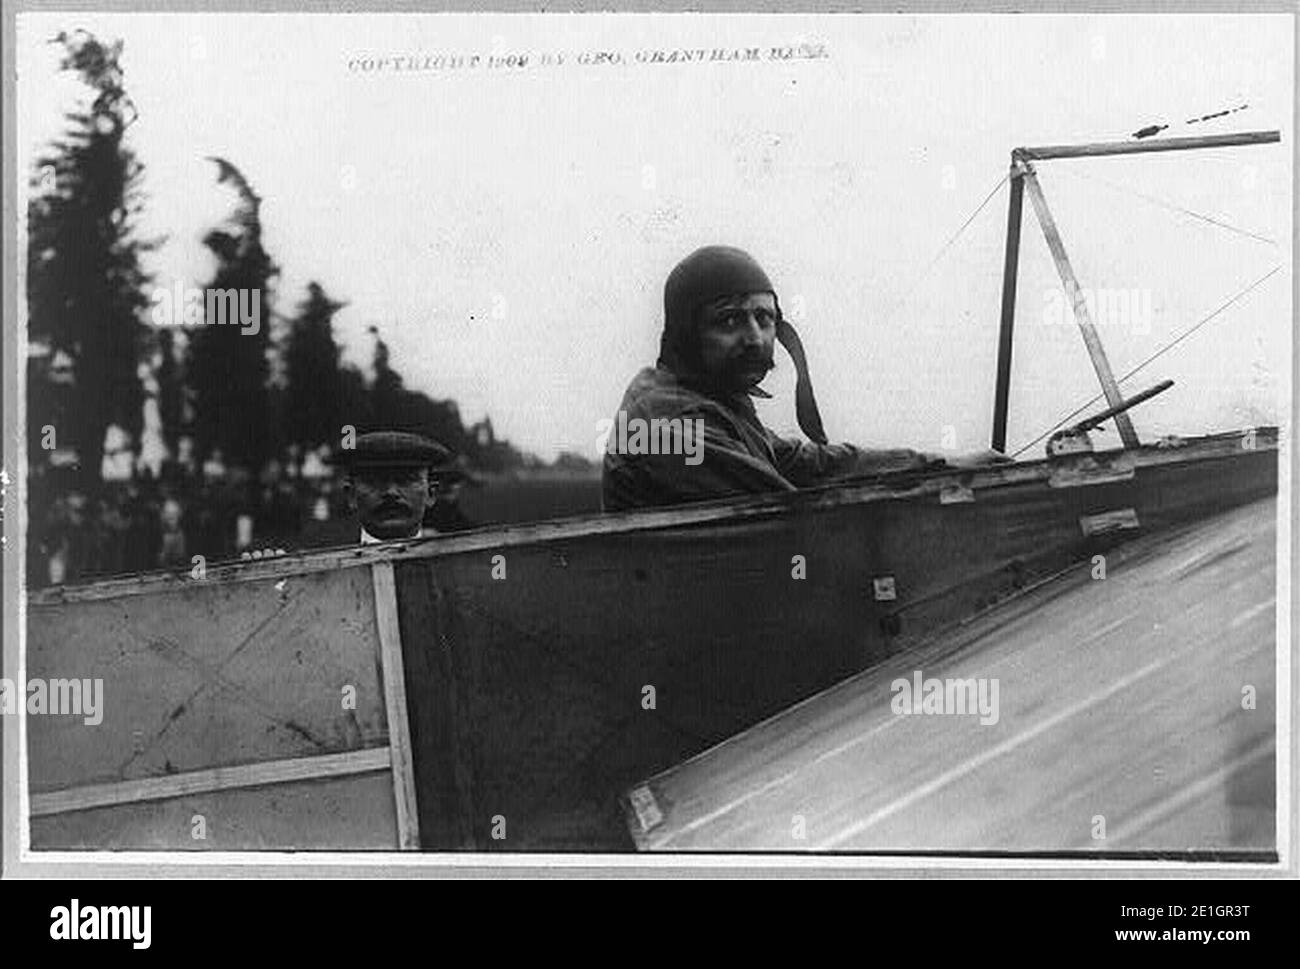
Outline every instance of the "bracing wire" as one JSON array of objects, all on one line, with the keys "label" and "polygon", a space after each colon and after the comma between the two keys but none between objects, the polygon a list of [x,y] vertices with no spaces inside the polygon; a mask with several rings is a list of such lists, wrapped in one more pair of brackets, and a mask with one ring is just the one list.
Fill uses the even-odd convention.
[{"label": "bracing wire", "polygon": [[[1139,372],[1152,362],[1179,344],[1282,269],[1285,264],[1278,264],[1235,294],[1209,314],[1197,322],[1117,379],[1117,383],[1121,383]],[[1076,416],[1100,400],[1103,395],[1099,393],[1067,415],[1032,440],[1015,451],[1011,456],[1016,457],[1049,435]]]},{"label": "bracing wire", "polygon": [[947,252],[978,216],[1008,180],[1010,176],[1009,172],[1004,174],[962,224],[940,248],[927,264],[908,289],[897,298],[885,315],[891,319],[922,283]]},{"label": "bracing wire", "polygon": [[1100,184],[1117,192],[1134,196],[1156,206],[1168,209],[1238,234],[1274,246],[1278,245],[1276,240],[1234,225],[1223,220],[1182,206],[1176,203],[1123,186],[1098,177],[1062,168],[1068,176]]},{"label": "bracing wire", "polygon": [[[1115,191],[1133,195],[1151,204],[1171,210],[1226,230],[1274,246],[1278,245],[1276,240],[1234,225],[1223,220],[1147,194],[1095,177],[1076,172],[1066,172],[1074,177],[1099,183]],[[1283,265],[1279,264],[1240,290],[1217,308],[1157,350],[1119,378],[1117,382],[1121,383],[1135,375],[1155,360],[1174,348],[1282,269]],[[1009,172],[1002,176],[971,213],[937,251],[911,285],[896,299],[887,315],[891,317],[903,306],[943,257],[975,220],[1010,177]],[[1103,398],[1100,392],[1059,420],[1045,431],[1015,451],[1011,457],[1016,457],[1045,438],[1064,424]]]}]

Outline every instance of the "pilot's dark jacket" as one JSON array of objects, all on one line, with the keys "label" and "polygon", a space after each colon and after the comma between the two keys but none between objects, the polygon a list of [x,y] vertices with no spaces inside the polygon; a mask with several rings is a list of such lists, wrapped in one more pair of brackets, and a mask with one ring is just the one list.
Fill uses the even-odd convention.
[{"label": "pilot's dark jacket", "polygon": [[[865,450],[850,444],[820,444],[777,436],[760,422],[749,394],[717,399],[683,384],[671,371],[659,366],[639,371],[623,398],[620,411],[626,415],[625,427],[669,428],[672,434],[693,435],[667,450],[677,453],[640,454],[622,453],[629,434],[620,433],[621,416],[615,420],[604,459],[602,499],[605,509],[613,511],[737,495],[786,492],[840,478],[919,468],[927,462],[923,455],[908,449]],[[699,419],[704,430],[702,446],[692,438]],[[654,420],[684,422],[677,425],[650,424]]]}]

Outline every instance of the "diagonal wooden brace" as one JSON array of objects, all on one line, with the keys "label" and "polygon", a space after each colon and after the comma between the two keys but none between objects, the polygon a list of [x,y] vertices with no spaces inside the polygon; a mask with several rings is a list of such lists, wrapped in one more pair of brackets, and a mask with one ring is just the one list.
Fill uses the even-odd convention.
[{"label": "diagonal wooden brace", "polygon": [[[1108,406],[1114,408],[1123,404],[1123,399],[1091,316],[1066,252],[1059,232],[1051,214],[1032,165],[1027,160],[1017,159],[1016,165],[1022,170],[1022,178],[1071,305]],[[1121,411],[1113,417],[1125,449],[1139,447],[1139,441],[1128,414]]]}]

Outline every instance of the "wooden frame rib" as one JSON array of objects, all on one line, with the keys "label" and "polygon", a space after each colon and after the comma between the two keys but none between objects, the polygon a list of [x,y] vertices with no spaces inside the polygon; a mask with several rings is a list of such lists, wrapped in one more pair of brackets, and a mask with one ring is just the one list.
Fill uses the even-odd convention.
[{"label": "wooden frame rib", "polygon": [[420,850],[420,839],[413,757],[410,734],[394,569],[392,561],[379,561],[372,566],[372,574],[385,704],[387,716],[398,833],[399,850]]},{"label": "wooden frame rib", "polygon": [[301,758],[295,758],[199,770],[161,777],[85,786],[31,795],[29,813],[31,817],[47,816],[116,805],[126,805],[190,795],[363,774],[389,769],[392,763],[390,748],[383,747]]}]

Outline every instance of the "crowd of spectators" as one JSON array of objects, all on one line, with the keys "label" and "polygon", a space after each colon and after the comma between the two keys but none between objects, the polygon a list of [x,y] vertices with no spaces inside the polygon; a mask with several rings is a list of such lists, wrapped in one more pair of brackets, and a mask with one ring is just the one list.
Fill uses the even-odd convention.
[{"label": "crowd of spectators", "polygon": [[191,569],[200,554],[206,564],[236,558],[253,550],[282,549],[289,551],[346,544],[356,539],[344,493],[333,475],[306,477],[271,466],[258,480],[236,471],[215,476],[166,466],[157,478],[146,469],[128,480],[95,482],[92,488],[52,470],[31,483],[27,539],[27,574],[29,587],[83,582],[146,571]]},{"label": "crowd of spectators", "polygon": [[[340,471],[320,460],[292,455],[285,465],[273,461],[256,478],[239,468],[229,469],[217,457],[202,464],[163,462],[159,475],[125,460],[113,473],[89,482],[70,465],[39,467],[27,480],[26,581],[29,588],[82,583],[152,571],[191,572],[202,555],[204,564],[353,544],[359,540],[359,528],[347,501]],[[463,461],[439,479],[436,502],[426,511],[425,529],[444,534],[481,526],[592,514],[600,511],[600,469],[561,460],[553,466],[486,475]]]}]

